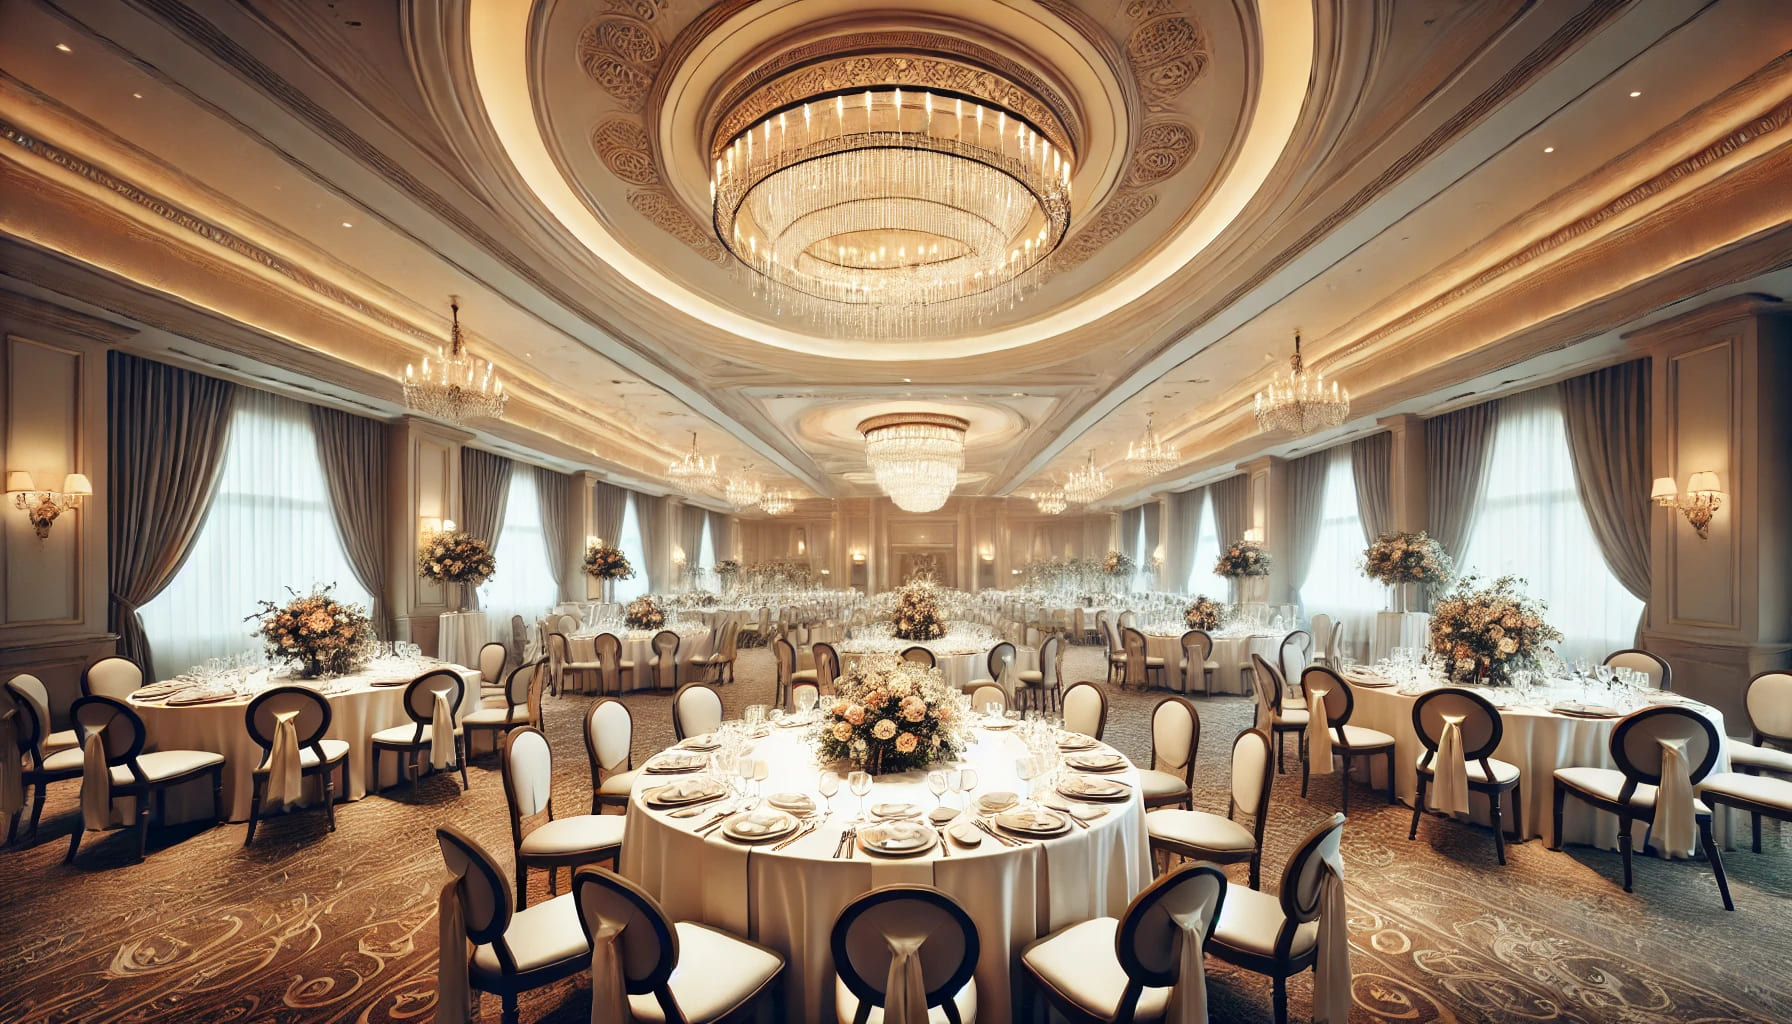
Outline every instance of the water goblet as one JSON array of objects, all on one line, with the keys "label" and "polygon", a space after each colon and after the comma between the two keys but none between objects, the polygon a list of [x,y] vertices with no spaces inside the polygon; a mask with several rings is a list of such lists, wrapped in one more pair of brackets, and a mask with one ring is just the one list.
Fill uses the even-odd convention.
[{"label": "water goblet", "polygon": [[828,814],[832,815],[832,799],[839,791],[841,780],[838,773],[830,770],[825,770],[819,773],[817,785],[818,791],[826,802]]},{"label": "water goblet", "polygon": [[769,779],[770,768],[769,761],[764,758],[757,758],[753,762],[754,766],[752,778],[754,785],[755,796],[762,796],[765,782]]},{"label": "water goblet", "polygon": [[1023,790],[1029,802],[1033,800],[1034,792],[1033,781],[1040,770],[1037,756],[1028,756],[1015,759],[1016,776],[1021,781]]},{"label": "water goblet", "polygon": [[957,769],[948,769],[941,772],[945,777],[947,787],[950,792],[960,797],[960,808],[963,809],[966,805],[963,799],[964,787],[963,772]]},{"label": "water goblet", "polygon": [[765,721],[767,709],[767,705],[755,704],[746,707],[744,717],[746,725],[750,728],[756,727]]},{"label": "water goblet", "polygon": [[806,717],[813,711],[817,704],[819,695],[818,691],[812,688],[805,687],[798,692],[797,703],[799,712]]},{"label": "water goblet", "polygon": [[960,785],[967,799],[973,796],[978,783],[978,773],[974,767],[965,766],[959,770]]},{"label": "water goblet", "polygon": [[865,798],[872,788],[872,777],[863,770],[855,770],[848,775],[848,784],[852,793],[859,798],[859,807],[858,818],[863,819],[865,815]]},{"label": "water goblet", "polygon": [[756,773],[756,760],[750,757],[741,756],[736,759],[736,771],[739,784],[740,795],[744,798],[750,794],[750,788]]},{"label": "water goblet", "polygon": [[928,789],[936,798],[936,806],[943,806],[943,796],[948,789],[947,772],[939,770],[933,770],[928,773],[926,781]]}]

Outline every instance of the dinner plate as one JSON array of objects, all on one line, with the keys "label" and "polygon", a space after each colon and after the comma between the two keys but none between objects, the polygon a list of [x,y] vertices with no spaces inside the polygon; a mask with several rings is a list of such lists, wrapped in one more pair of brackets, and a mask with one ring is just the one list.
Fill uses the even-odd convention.
[{"label": "dinner plate", "polygon": [[1094,772],[1113,772],[1123,770],[1129,765],[1123,755],[1112,752],[1091,752],[1093,753],[1073,754],[1065,757],[1063,762],[1076,770]]},{"label": "dinner plate", "polygon": [[1057,744],[1060,750],[1069,751],[1090,749],[1097,745],[1097,740],[1084,734],[1076,733],[1060,732],[1057,738]]},{"label": "dinner plate", "polygon": [[792,814],[773,808],[764,808],[742,815],[737,815],[725,821],[720,831],[730,839],[745,843],[756,843],[770,841],[787,836],[796,830],[799,824],[798,819]]},{"label": "dinner plate", "polygon": [[1057,836],[1068,832],[1072,826],[1067,815],[1054,810],[1034,808],[1012,810],[993,816],[994,823],[1008,832],[1032,838]]},{"label": "dinner plate", "polygon": [[1012,807],[1018,802],[1018,797],[1015,793],[1006,791],[997,791],[985,794],[977,799],[976,803],[980,811],[987,814],[1000,812]]},{"label": "dinner plate", "polygon": [[1118,800],[1129,799],[1131,792],[1130,788],[1115,780],[1107,778],[1093,777],[1070,773],[1059,783],[1058,791],[1064,795],[1078,800]]},{"label": "dinner plate", "polygon": [[651,759],[643,769],[647,774],[679,774],[700,771],[708,765],[708,756],[695,753],[681,753],[665,752]]},{"label": "dinner plate", "polygon": [[201,691],[187,690],[173,694],[164,702],[171,707],[180,707],[212,704],[230,701],[236,698],[234,691]]},{"label": "dinner plate", "polygon": [[869,812],[872,817],[882,819],[908,819],[918,817],[921,813],[921,807],[911,802],[882,802],[871,806]]},{"label": "dinner plate", "polygon": [[986,719],[981,723],[981,727],[989,731],[1007,731],[1016,728],[1020,723],[1016,721],[1005,719]]},{"label": "dinner plate", "polygon": [[699,778],[681,780],[645,791],[643,798],[650,807],[676,807],[718,797],[725,792],[725,787],[718,780]]},{"label": "dinner plate", "polygon": [[1605,718],[1620,717],[1622,712],[1608,706],[1584,703],[1577,701],[1562,701],[1552,706],[1551,710],[1558,713],[1579,717],[1596,718]]},{"label": "dinner plate", "polygon": [[142,687],[129,694],[133,699],[142,700],[160,700],[186,689],[191,684],[181,683],[160,683]]},{"label": "dinner plate", "polygon": [[777,809],[799,814],[808,814],[813,812],[815,808],[813,799],[808,794],[793,792],[780,792],[769,797],[767,801],[770,806]]},{"label": "dinner plate", "polygon": [[881,822],[859,828],[857,832],[859,847],[869,853],[895,857],[913,856],[927,852],[938,842],[938,835],[932,828],[915,821],[898,819]]},{"label": "dinner plate", "polygon": [[370,685],[374,687],[393,687],[406,685],[413,680],[400,677],[398,678],[386,678],[373,680]]},{"label": "dinner plate", "polygon": [[701,752],[708,752],[720,749],[721,743],[715,739],[711,733],[689,738],[681,742],[678,747],[687,750]]}]

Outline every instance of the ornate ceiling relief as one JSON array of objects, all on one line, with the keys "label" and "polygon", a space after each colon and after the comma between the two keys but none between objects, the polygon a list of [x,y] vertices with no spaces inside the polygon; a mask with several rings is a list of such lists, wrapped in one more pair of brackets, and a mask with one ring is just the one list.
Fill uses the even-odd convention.
[{"label": "ornate ceiling relief", "polygon": [[1195,23],[1178,11],[1174,0],[1136,0],[1127,7],[1127,15],[1141,23],[1126,43],[1126,53],[1150,109],[1155,109],[1186,90],[1204,72],[1210,57],[1205,39]]}]

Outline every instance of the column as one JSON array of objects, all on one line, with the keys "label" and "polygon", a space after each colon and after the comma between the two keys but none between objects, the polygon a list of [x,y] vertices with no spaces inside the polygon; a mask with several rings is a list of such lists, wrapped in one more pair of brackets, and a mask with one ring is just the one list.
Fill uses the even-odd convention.
[{"label": "column", "polygon": [[[595,486],[601,475],[592,471],[579,471],[571,474],[574,496],[571,505],[572,521],[569,525],[569,536],[573,538],[577,556],[572,568],[579,575],[567,586],[573,599],[596,600],[601,598],[603,583],[583,573],[584,553],[591,540],[596,537]],[[618,538],[607,538],[608,543],[615,544]]]},{"label": "column", "polygon": [[394,620],[394,639],[416,642],[429,655],[436,653],[440,614],[448,609],[446,587],[423,579],[417,574],[416,557],[423,535],[461,517],[460,466],[462,446],[474,436],[431,420],[405,416],[389,430],[389,505],[392,515],[387,598]]},{"label": "column", "polygon": [[1260,584],[1255,584],[1259,597],[1248,596],[1254,582],[1247,578],[1245,582],[1246,601],[1257,600],[1273,605],[1292,603],[1298,581],[1291,580],[1287,573],[1286,544],[1290,528],[1285,460],[1269,455],[1239,465],[1248,476],[1252,527],[1261,532],[1263,545],[1277,561],[1267,581],[1267,590]]}]

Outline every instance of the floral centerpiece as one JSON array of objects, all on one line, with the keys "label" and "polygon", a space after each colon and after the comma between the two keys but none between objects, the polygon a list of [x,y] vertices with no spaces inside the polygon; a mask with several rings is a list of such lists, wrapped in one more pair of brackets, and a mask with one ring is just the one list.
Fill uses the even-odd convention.
[{"label": "floral centerpiece", "polygon": [[1427,591],[1441,590],[1454,576],[1454,564],[1442,544],[1423,531],[1416,532],[1394,532],[1381,535],[1365,550],[1361,567],[1363,574],[1373,580],[1392,587],[1416,583],[1425,584]]},{"label": "floral centerpiece", "polygon": [[678,595],[673,598],[673,604],[677,607],[683,609],[703,609],[714,608],[719,602],[718,596],[713,592],[706,590],[691,590]]},{"label": "floral centerpiece", "polygon": [[824,708],[816,742],[822,760],[845,759],[873,774],[918,770],[935,761],[956,759],[965,749],[966,718],[963,695],[947,686],[940,670],[901,660],[893,655],[864,655],[850,664],[837,682],[837,696]]},{"label": "floral centerpiece", "polygon": [[1102,564],[1102,572],[1109,577],[1129,577],[1136,571],[1136,564],[1134,559],[1119,551],[1109,550]]},{"label": "floral centerpiece", "polygon": [[1273,567],[1273,556],[1260,545],[1252,541],[1240,540],[1232,543],[1221,553],[1213,571],[1215,575],[1228,578],[1269,576]]},{"label": "floral centerpiece", "polygon": [[902,640],[925,641],[943,638],[948,629],[941,610],[937,585],[930,575],[918,574],[897,591],[895,606],[892,616],[895,637]]},{"label": "floral centerpiece", "polygon": [[1203,595],[1197,595],[1185,610],[1185,623],[1189,629],[1210,631],[1218,628],[1220,624],[1221,604]]},{"label": "floral centerpiece", "polygon": [[634,571],[630,562],[620,548],[600,545],[594,543],[587,547],[582,568],[585,574],[595,579],[605,581],[634,578]]},{"label": "floral centerpiece", "polygon": [[638,630],[661,630],[666,624],[666,613],[658,601],[652,595],[643,595],[630,603],[625,610],[624,623],[628,628]]},{"label": "floral centerpiece", "polygon": [[734,587],[741,570],[741,563],[734,559],[721,559],[717,563],[714,570],[724,592],[731,591]]},{"label": "floral centerpiece", "polygon": [[1532,667],[1547,644],[1563,640],[1563,635],[1543,619],[1548,606],[1520,591],[1523,580],[1504,575],[1483,588],[1478,577],[1472,575],[1462,578],[1456,589],[1437,604],[1430,621],[1430,649],[1445,660],[1451,680],[1465,682],[1479,676],[1497,684],[1506,682],[1512,671]]},{"label": "floral centerpiece", "polygon": [[457,583],[478,586],[495,574],[495,558],[487,541],[462,531],[449,532],[436,532],[425,538],[418,555],[418,570],[420,578],[440,583]]},{"label": "floral centerpiece", "polygon": [[259,602],[260,609],[244,620],[260,619],[255,635],[264,639],[270,660],[298,663],[302,678],[312,678],[326,674],[342,674],[352,671],[370,655],[375,638],[372,621],[360,606],[339,601],[332,594],[333,584],[314,587],[309,593],[301,594],[288,588],[291,599],[283,605],[265,600]]}]

